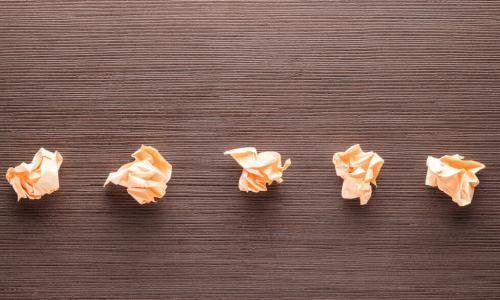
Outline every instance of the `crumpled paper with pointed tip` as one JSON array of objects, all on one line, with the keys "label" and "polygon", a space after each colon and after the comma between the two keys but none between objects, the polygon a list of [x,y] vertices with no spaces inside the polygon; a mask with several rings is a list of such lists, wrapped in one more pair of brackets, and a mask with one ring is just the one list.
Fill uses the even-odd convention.
[{"label": "crumpled paper with pointed tip", "polygon": [[243,169],[242,174],[239,180],[239,187],[240,191],[249,192],[249,191],[254,192],[267,191],[267,185],[271,185],[275,180],[278,184],[283,182],[282,176],[284,171],[291,165],[291,160],[287,159],[283,166],[281,160],[281,155],[277,152],[270,151],[258,153],[255,147],[246,147],[244,148],[234,149],[226,152],[223,154],[232,156]]},{"label": "crumpled paper with pointed tip", "polygon": [[135,152],[132,156],[136,161],[121,166],[118,171],[110,173],[104,185],[105,186],[111,182],[117,185],[123,186],[127,188],[127,192],[141,205],[153,202],[156,202],[155,198],[161,198],[165,195],[168,181],[170,180],[172,173],[172,167],[155,148],[142,145],[140,149]]},{"label": "crumpled paper with pointed tip", "polygon": [[457,154],[452,156],[446,155],[439,159],[429,156],[427,160],[427,165],[428,169],[426,179],[426,185],[435,187],[447,194],[452,198],[452,200],[460,206],[465,206],[471,203],[474,193],[474,188],[479,184],[479,180],[476,175],[477,172],[485,168],[485,165],[476,161],[468,160],[462,160],[465,158]]},{"label": "crumpled paper with pointed tip", "polygon": [[352,199],[359,198],[361,206],[367,204],[372,194],[372,184],[376,186],[376,179],[382,167],[384,161],[376,152],[364,152],[359,145],[354,145],[344,152],[338,152],[334,154],[333,159],[337,176],[338,176],[344,179],[342,190],[342,197],[345,199]]},{"label": "crumpled paper with pointed tip", "polygon": [[22,198],[28,198],[34,200],[38,200],[44,195],[53,193],[59,189],[59,178],[58,171],[64,159],[58,151],[51,152],[43,148],[41,148],[35,155],[31,163],[29,164],[23,163],[16,167],[7,169],[6,178],[11,185],[18,196],[18,201]]}]

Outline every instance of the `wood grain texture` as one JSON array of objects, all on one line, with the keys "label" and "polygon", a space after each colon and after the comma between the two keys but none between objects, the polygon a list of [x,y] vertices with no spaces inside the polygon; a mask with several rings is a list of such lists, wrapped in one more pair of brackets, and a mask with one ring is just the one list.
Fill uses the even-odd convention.
[{"label": "wood grain texture", "polygon": [[[30,159],[40,146],[60,151],[65,159],[61,171],[61,190],[39,201],[18,202],[6,180],[0,180],[0,296],[5,299],[282,299],[483,299],[500,297],[500,1],[417,0],[293,1],[4,1],[0,2],[0,169],[2,173],[9,167]],[[156,146],[175,167],[166,198],[154,205],[140,207],[121,188],[102,188],[107,173],[118,168],[141,143]],[[488,165],[479,175],[481,182],[471,207],[458,208],[440,191],[424,186],[426,156],[459,153]],[[357,142],[387,159],[376,191],[367,207],[340,198],[341,180],[334,175],[330,156]],[[279,152],[293,160],[283,184],[258,195],[238,192],[239,166],[222,151],[245,145]]]}]

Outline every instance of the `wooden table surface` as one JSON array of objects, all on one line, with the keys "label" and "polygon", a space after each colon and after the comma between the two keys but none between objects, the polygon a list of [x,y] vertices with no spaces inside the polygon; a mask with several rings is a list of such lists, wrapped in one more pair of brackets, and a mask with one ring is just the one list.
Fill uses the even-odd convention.
[{"label": "wooden table surface", "polygon": [[[62,152],[61,190],[40,200],[16,202],[16,195],[5,180],[0,180],[0,295],[2,299],[330,299],[483,299],[500,297],[500,1],[417,0],[299,1],[1,1],[0,12],[0,169],[3,175],[8,167],[30,160],[41,146]],[[102,188],[108,173],[131,160],[130,155],[142,144],[155,146],[174,166],[166,197],[154,205],[140,206],[121,187]],[[458,208],[444,193],[424,185],[427,155],[458,154],[486,163],[471,207]],[[357,200],[343,200],[340,195],[342,180],[334,175],[331,155],[357,143],[380,154],[386,161],[379,178],[379,186],[368,205],[360,208]],[[221,153],[228,149],[245,146],[278,151],[293,161],[284,183],[258,195],[238,192],[239,165]]]}]

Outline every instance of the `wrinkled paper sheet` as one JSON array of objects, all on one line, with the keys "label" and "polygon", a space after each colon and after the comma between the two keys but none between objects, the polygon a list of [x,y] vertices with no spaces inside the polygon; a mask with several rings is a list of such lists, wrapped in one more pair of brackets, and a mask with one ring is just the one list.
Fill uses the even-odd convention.
[{"label": "wrinkled paper sheet", "polygon": [[337,176],[343,178],[342,195],[343,199],[351,199],[360,198],[360,205],[366,205],[371,197],[372,193],[372,184],[376,186],[376,179],[382,167],[384,161],[376,152],[363,152],[362,148],[358,145],[352,146],[344,152],[338,152],[333,155],[333,162]]},{"label": "wrinkled paper sheet", "polygon": [[123,186],[127,188],[127,192],[141,205],[153,202],[156,202],[155,198],[161,198],[165,195],[168,183],[171,178],[172,172],[172,167],[155,148],[142,145],[140,149],[135,152],[132,156],[136,160],[120,167],[118,171],[110,173],[104,185],[105,186],[111,182],[117,185]]},{"label": "wrinkled paper sheet", "polygon": [[267,185],[271,185],[273,182],[282,183],[283,172],[291,165],[291,160],[288,158],[282,166],[281,156],[278,152],[268,151],[258,153],[256,148],[250,147],[245,147],[231,150],[224,153],[226,155],[230,155],[243,169],[242,173],[239,180],[239,190],[246,192],[250,191],[255,193],[263,191],[267,191]]},{"label": "wrinkled paper sheet", "polygon": [[474,189],[479,183],[476,173],[485,168],[485,165],[479,162],[470,160],[462,160],[465,158],[457,154],[452,156],[446,155],[439,159],[429,156],[427,160],[427,165],[428,169],[426,179],[426,185],[436,187],[451,197],[454,202],[461,206],[465,206],[471,203],[474,193]]},{"label": "wrinkled paper sheet", "polygon": [[18,201],[22,198],[28,198],[34,200],[40,199],[44,195],[53,193],[59,189],[59,176],[58,172],[63,161],[63,157],[58,151],[52,152],[45,149],[41,148],[35,155],[31,163],[28,164],[23,162],[18,166],[13,168],[9,168],[6,174],[6,179],[12,186],[18,197]]}]

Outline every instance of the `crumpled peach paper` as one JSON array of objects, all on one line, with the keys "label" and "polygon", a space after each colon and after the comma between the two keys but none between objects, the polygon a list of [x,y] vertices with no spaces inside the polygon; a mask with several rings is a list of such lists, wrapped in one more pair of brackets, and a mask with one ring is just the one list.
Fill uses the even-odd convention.
[{"label": "crumpled peach paper", "polygon": [[282,167],[281,156],[278,152],[269,151],[258,153],[255,147],[246,147],[244,148],[234,149],[226,152],[223,154],[232,156],[243,169],[242,174],[239,180],[239,187],[240,191],[248,192],[251,191],[256,193],[262,191],[267,191],[267,185],[271,185],[275,180],[278,184],[283,182],[282,176],[284,171],[291,165],[291,160],[287,159]]},{"label": "crumpled peach paper", "polygon": [[35,155],[31,163],[29,164],[23,163],[14,168],[9,168],[6,174],[6,178],[18,195],[18,201],[22,198],[28,198],[34,200],[38,200],[44,195],[53,193],[59,189],[59,178],[58,171],[64,159],[58,151],[51,152],[43,148],[41,148]]},{"label": "crumpled peach paper", "polygon": [[360,198],[360,205],[366,205],[371,197],[372,191],[371,183],[376,186],[376,179],[380,171],[384,161],[376,152],[364,152],[359,145],[354,145],[344,152],[338,152],[334,154],[333,159],[337,176],[338,176],[344,179],[342,190],[342,197],[345,199],[351,199]]},{"label": "crumpled peach paper", "polygon": [[141,205],[153,202],[156,202],[155,198],[160,198],[164,196],[167,188],[167,184],[171,177],[172,171],[172,167],[155,148],[142,145],[140,149],[135,152],[132,156],[136,160],[122,166],[117,172],[110,173],[104,185],[105,187],[109,182],[126,187],[129,194]]},{"label": "crumpled peach paper", "polygon": [[462,160],[465,158],[457,154],[452,156],[446,155],[438,159],[431,156],[428,157],[427,162],[428,169],[426,179],[426,185],[435,187],[447,194],[452,198],[452,200],[460,206],[465,206],[470,204],[472,200],[474,192],[474,188],[479,184],[479,180],[475,174],[486,166],[481,163],[470,160]]}]

